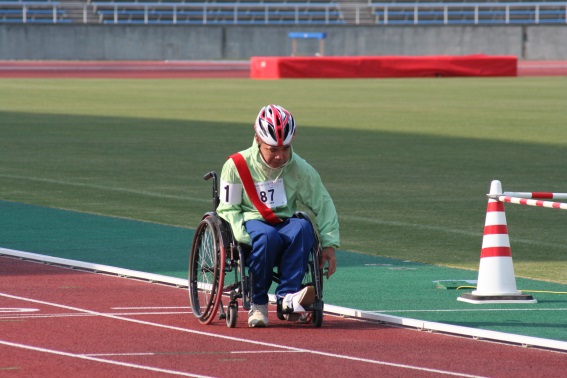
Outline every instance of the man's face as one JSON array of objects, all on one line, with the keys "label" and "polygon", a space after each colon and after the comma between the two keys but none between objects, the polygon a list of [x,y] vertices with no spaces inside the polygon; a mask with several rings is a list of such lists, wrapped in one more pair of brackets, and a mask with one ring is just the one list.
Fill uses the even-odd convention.
[{"label": "man's face", "polygon": [[260,152],[266,163],[272,168],[279,168],[283,166],[290,158],[291,154],[291,146],[271,146],[264,143],[257,139],[259,146]]}]

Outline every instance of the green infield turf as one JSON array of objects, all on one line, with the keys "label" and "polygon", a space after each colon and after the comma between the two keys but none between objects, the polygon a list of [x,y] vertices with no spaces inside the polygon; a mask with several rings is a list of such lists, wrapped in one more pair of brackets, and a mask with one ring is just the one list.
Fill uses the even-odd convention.
[{"label": "green infield turf", "polygon": [[[491,179],[501,179],[504,190],[567,192],[564,175],[567,159],[567,77],[541,78],[488,78],[352,80],[296,80],[256,81],[244,79],[152,80],[64,80],[0,79],[0,199],[191,228],[211,206],[210,183],[201,179],[208,170],[219,170],[228,155],[251,145],[253,133],[252,124],[260,106],[276,102],[293,112],[299,127],[294,149],[318,169],[334,199],[340,215],[342,249],[405,260],[474,270],[478,269],[488,191]],[[506,204],[506,211],[515,269],[517,276],[567,283],[567,240],[565,234],[566,211]]]}]

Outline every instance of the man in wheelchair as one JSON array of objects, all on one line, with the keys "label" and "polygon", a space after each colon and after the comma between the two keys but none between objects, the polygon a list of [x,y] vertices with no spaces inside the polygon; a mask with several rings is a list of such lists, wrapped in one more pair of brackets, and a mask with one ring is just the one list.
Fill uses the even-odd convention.
[{"label": "man in wheelchair", "polygon": [[252,246],[246,262],[252,279],[252,295],[248,321],[249,327],[268,327],[268,294],[272,281],[272,272],[275,266],[279,266],[280,280],[276,290],[279,305],[288,320],[295,320],[314,300],[315,290],[310,286],[300,289],[314,241],[314,230],[309,220],[293,217],[299,201],[313,212],[322,248],[320,266],[328,264],[324,275],[328,278],[336,271],[336,259],[335,250],[339,245],[339,225],[335,206],[319,175],[314,168],[294,152],[291,145],[296,133],[296,125],[293,116],[281,106],[267,105],[260,110],[254,124],[255,136],[251,147],[231,156],[224,165],[221,172],[220,199],[217,214],[231,225],[233,234],[237,242]]}]

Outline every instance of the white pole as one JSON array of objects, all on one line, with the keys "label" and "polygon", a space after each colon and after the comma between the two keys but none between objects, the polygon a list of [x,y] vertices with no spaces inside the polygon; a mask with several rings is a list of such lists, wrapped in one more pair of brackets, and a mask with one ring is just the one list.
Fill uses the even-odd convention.
[{"label": "white pole", "polygon": [[530,206],[551,208],[567,210],[567,203],[554,202],[550,201],[544,201],[533,199],[527,199],[523,198],[513,197],[502,195],[494,195],[488,194],[487,196],[492,199],[502,202],[511,203]]},{"label": "white pole", "polygon": [[546,199],[563,200],[567,200],[567,193],[562,193],[540,192],[504,192],[503,195],[513,197],[532,199]]}]

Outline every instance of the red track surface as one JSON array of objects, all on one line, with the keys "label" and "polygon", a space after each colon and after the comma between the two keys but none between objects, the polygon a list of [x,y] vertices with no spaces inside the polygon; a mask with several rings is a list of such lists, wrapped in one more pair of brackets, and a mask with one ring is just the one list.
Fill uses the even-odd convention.
[{"label": "red track surface", "polygon": [[[250,78],[250,73],[249,61],[95,61],[0,61],[0,77],[11,78]],[[518,76],[567,76],[567,61],[518,61]]]},{"label": "red track surface", "polygon": [[192,376],[234,376],[257,377],[268,376],[433,376],[550,377],[563,375],[567,367],[567,354],[487,342],[335,317],[327,316],[321,329],[279,321],[271,308],[269,329],[250,329],[245,325],[246,314],[241,312],[236,329],[228,329],[223,321],[218,321],[209,326],[203,326],[189,313],[188,296],[185,289],[29,262],[0,256],[0,376],[53,377],[133,376],[140,377],[173,375]]},{"label": "red track surface", "polygon": [[518,61],[518,76],[567,76],[567,61]]},{"label": "red track surface", "polygon": [[249,63],[245,61],[232,61],[228,62],[222,61],[162,61],[0,61],[0,77],[21,78],[138,78],[142,79],[157,78],[250,78]]}]

